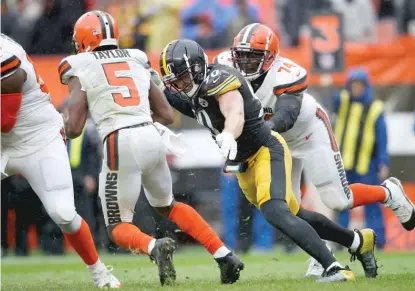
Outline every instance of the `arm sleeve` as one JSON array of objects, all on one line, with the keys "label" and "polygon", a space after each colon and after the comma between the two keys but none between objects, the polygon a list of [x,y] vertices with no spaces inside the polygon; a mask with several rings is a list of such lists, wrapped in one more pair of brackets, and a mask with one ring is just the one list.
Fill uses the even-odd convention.
[{"label": "arm sleeve", "polygon": [[277,101],[275,107],[276,107],[274,116],[269,120],[268,119],[267,123],[272,130],[281,133],[285,132],[292,128],[297,119],[298,115],[300,114],[302,101],[302,95],[297,95],[285,94],[280,96]]},{"label": "arm sleeve", "polygon": [[184,100],[172,93],[167,89],[166,90],[165,88],[164,93],[170,105],[177,110],[183,114],[191,118],[196,118],[196,117],[188,101]]},{"label": "arm sleeve", "polygon": [[1,94],[1,132],[6,133],[10,132],[14,126],[16,122],[18,117],[18,113],[21,106],[22,100],[22,93],[12,93],[10,94]]},{"label": "arm sleeve", "polygon": [[376,154],[381,164],[388,166],[389,166],[389,157],[387,149],[387,129],[384,114],[381,114],[378,118],[375,125],[376,139]]}]

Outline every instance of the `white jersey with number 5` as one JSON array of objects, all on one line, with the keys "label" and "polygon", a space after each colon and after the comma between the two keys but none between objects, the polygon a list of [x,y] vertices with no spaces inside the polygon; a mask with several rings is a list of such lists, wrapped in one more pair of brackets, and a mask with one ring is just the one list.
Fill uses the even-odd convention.
[{"label": "white jersey with number 5", "polygon": [[1,134],[1,139],[2,153],[10,157],[15,157],[28,155],[42,149],[55,139],[63,125],[63,119],[51,103],[51,99],[48,91],[40,76],[37,73],[32,61],[23,48],[17,43],[5,35],[1,33],[1,79],[3,80],[13,75],[19,68],[25,71],[26,77],[22,90],[22,101],[17,120],[14,126],[10,132]]},{"label": "white jersey with number 5", "polygon": [[68,84],[71,77],[78,77],[82,86],[82,90],[86,92],[89,110],[102,140],[104,140],[107,135],[116,130],[148,121],[152,121],[148,95],[149,95],[150,78],[149,63],[145,53],[136,49],[118,49],[114,50],[110,50],[76,54],[63,59],[59,67],[60,80],[64,84]]}]

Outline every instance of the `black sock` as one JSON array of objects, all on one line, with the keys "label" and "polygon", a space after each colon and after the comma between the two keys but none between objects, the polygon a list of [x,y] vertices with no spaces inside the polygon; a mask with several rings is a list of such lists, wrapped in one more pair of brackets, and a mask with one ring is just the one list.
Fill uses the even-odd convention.
[{"label": "black sock", "polygon": [[319,213],[302,209],[301,208],[297,215],[297,216],[309,223],[315,230],[322,239],[332,241],[337,243],[345,247],[350,248],[353,242],[355,234],[354,231],[349,230],[342,227],[334,222],[330,220],[325,216]]},{"label": "black sock", "polygon": [[293,240],[297,245],[314,258],[326,269],[336,261],[334,257],[328,249],[315,230],[307,222],[291,213],[286,202],[283,200],[274,199],[266,202],[261,206],[261,211],[268,222]]}]

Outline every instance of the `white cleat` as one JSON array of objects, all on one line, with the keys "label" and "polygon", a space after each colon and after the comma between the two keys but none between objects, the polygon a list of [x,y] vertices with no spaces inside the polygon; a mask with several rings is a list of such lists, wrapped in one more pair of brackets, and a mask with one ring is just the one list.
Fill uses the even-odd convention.
[{"label": "white cleat", "polygon": [[117,289],[121,288],[121,284],[119,280],[112,274],[113,268],[112,266],[106,266],[101,262],[100,261],[96,267],[95,265],[93,269],[89,269],[91,273],[94,283],[97,288],[106,289]]},{"label": "white cleat", "polygon": [[389,194],[385,202],[385,206],[393,211],[400,221],[402,225],[405,229],[409,231],[415,229],[415,207],[413,203],[409,200],[398,178],[390,177],[381,184],[388,189]]},{"label": "white cleat", "polygon": [[308,261],[310,262],[306,273],[305,276],[307,278],[320,278],[322,275],[324,271],[324,269],[320,263],[315,259],[311,257]]},{"label": "white cleat", "polygon": [[[306,278],[310,278],[315,277],[313,278],[318,278],[322,277],[323,272],[325,271],[322,265],[315,259],[311,257],[308,261],[310,262],[307,270],[305,276]],[[326,244],[327,248],[332,252],[331,248]]]}]

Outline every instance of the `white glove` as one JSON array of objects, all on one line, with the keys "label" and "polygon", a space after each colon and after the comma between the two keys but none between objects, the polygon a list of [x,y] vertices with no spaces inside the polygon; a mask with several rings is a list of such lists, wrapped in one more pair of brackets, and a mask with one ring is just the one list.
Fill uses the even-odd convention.
[{"label": "white glove", "polygon": [[184,155],[186,151],[186,145],[182,138],[181,137],[182,134],[177,134],[173,133],[170,129],[163,125],[157,122],[154,123],[154,124],[161,136],[164,144],[166,147],[168,153],[174,155],[178,157],[180,157]]},{"label": "white glove", "polygon": [[236,158],[237,152],[237,143],[234,138],[234,136],[229,132],[223,131],[222,133],[216,136],[216,141],[220,148],[222,155],[226,158],[230,160],[234,160]]},{"label": "white glove", "polygon": [[151,76],[151,80],[163,91],[165,86],[164,85],[164,84],[161,79],[159,74],[158,73],[158,72],[151,68],[149,69]]}]

